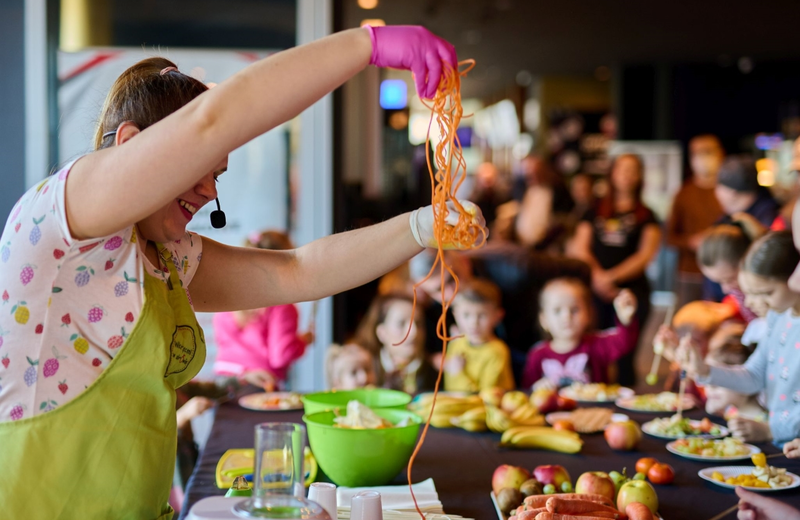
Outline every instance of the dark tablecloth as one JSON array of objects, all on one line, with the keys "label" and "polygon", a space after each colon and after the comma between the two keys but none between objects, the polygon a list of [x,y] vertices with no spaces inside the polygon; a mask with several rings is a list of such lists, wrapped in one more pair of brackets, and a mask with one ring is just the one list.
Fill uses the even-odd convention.
[{"label": "dark tablecloth", "polygon": [[[538,450],[510,450],[497,447],[500,435],[490,433],[478,434],[456,429],[431,429],[414,465],[413,477],[415,482],[432,477],[446,512],[481,520],[497,518],[489,496],[493,471],[499,464],[511,464],[531,469],[542,464],[561,464],[567,469],[574,481],[584,471],[620,471],[625,467],[633,475],[635,463],[640,457],[651,456],[671,465],[677,471],[673,485],[655,486],[661,504],[660,511],[665,519],[708,519],[738,502],[734,492],[704,481],[696,474],[701,468],[722,464],[690,461],[667,452],[665,446],[667,441],[644,435],[636,452],[615,452],[609,448],[602,434],[582,435],[585,444],[581,454],[570,455]],[[215,470],[217,462],[226,450],[234,448],[249,448],[254,445],[253,428],[257,423],[282,421],[301,422],[302,412],[256,412],[240,408],[234,401],[219,406],[207,445],[188,484],[186,502],[181,518],[185,517],[192,504],[205,497],[225,494],[215,486]],[[769,494],[800,509],[800,488]],[[788,468],[791,472],[800,473],[800,462],[778,457],[769,461],[772,465]],[[641,424],[655,417],[663,417],[667,414],[647,414],[622,411]],[[766,454],[780,451],[770,444],[760,444]],[[697,420],[705,415],[699,410],[685,414]],[[405,484],[404,472],[395,479],[395,484]],[[731,464],[750,464],[746,461]],[[320,470],[321,479],[326,479]],[[736,518],[734,513],[727,518]]]}]

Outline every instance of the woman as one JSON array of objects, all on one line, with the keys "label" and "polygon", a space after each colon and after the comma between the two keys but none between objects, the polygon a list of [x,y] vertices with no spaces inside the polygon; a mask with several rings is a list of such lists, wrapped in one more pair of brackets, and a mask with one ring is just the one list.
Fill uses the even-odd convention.
[{"label": "woman", "polygon": [[[636,314],[640,329],[644,327],[650,308],[650,288],[644,271],[657,253],[661,238],[661,231],[653,213],[642,203],[641,194],[643,183],[643,162],[639,156],[632,154],[623,154],[615,160],[610,177],[610,188],[608,196],[600,202],[595,211],[588,212],[577,228],[574,243],[574,255],[589,264],[592,270],[592,288],[597,300],[598,322],[600,329],[615,326],[614,311],[612,301],[622,288],[631,289],[639,302]],[[619,383],[630,386],[636,382],[633,367],[634,352],[619,359]]]},{"label": "woman", "polygon": [[526,186],[520,204],[515,226],[516,235],[520,243],[526,246],[539,249],[545,249],[552,245],[559,245],[566,237],[568,216],[574,205],[570,194],[561,177],[540,157],[532,155],[523,159],[521,165]]},{"label": "woman", "polygon": [[[203,205],[217,198],[216,183],[226,168],[230,151],[291,118],[370,64],[413,70],[420,97],[432,98],[444,67],[456,67],[454,47],[419,27],[364,28],[345,31],[274,55],[252,65],[210,91],[162,58],[151,58],[131,67],[115,82],[104,105],[95,140],[95,152],[82,157],[25,194],[12,211],[1,240],[0,286],[6,311],[0,314],[0,329],[4,337],[0,398],[0,501],[8,518],[85,518],[168,519],[173,515],[167,503],[175,456],[175,388],[187,382],[203,365],[206,344],[193,312],[237,311],[321,298],[367,282],[420,252],[433,237],[430,206],[374,226],[326,238],[288,252],[231,247],[186,232],[186,225]],[[34,481],[45,491],[32,500],[28,482]]]}]

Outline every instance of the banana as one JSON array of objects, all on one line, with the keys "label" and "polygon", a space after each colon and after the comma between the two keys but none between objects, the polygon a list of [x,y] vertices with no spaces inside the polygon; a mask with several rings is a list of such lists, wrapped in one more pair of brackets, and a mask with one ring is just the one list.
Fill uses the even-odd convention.
[{"label": "banana", "polygon": [[474,432],[482,432],[487,430],[487,425],[485,421],[481,420],[462,420],[458,422],[457,426],[467,431]]},{"label": "banana", "polygon": [[486,422],[489,429],[494,432],[500,433],[504,432],[515,425],[506,412],[494,406],[488,405],[486,408]]},{"label": "banana", "polygon": [[535,407],[529,404],[525,404],[516,410],[511,414],[510,419],[518,425],[533,426],[540,426],[545,424],[545,420]]},{"label": "banana", "polygon": [[553,428],[536,426],[532,427],[521,426],[509,429],[503,434],[500,445],[521,448],[536,448],[543,449],[565,453],[578,453],[582,448],[583,442],[578,434],[573,432],[551,429]]},{"label": "banana", "polygon": [[484,406],[480,406],[468,410],[458,417],[462,420],[479,420],[485,422],[486,418],[486,409]]},{"label": "banana", "polygon": [[453,425],[472,432],[484,431],[487,429],[486,418],[486,409],[482,406],[480,407],[473,408],[462,414],[451,419]]}]

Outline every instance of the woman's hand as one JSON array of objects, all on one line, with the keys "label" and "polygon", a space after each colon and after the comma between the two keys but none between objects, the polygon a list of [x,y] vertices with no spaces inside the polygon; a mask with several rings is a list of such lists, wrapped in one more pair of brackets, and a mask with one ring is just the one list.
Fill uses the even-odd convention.
[{"label": "woman's hand", "polygon": [[795,438],[795,439],[784,444],[783,448],[783,452],[787,458],[792,459],[800,458],[800,438]]},{"label": "woman's hand", "polygon": [[455,70],[459,66],[455,48],[448,42],[436,36],[422,26],[394,26],[376,27],[366,26],[370,33],[373,48],[370,63],[377,66],[409,70],[413,73],[417,92],[420,98],[431,99],[435,96],[443,71],[443,67],[449,67]]},{"label": "woman's hand", "polygon": [[263,370],[252,370],[244,373],[242,377],[245,381],[252,385],[263,389],[268,392],[274,391],[276,387],[276,380],[274,376],[267,371]]},{"label": "woman's hand", "polygon": [[637,308],[637,300],[634,294],[629,289],[624,289],[614,298],[613,303],[615,311],[619,320],[624,326],[628,326],[636,312]]},{"label": "woman's hand", "polygon": [[754,492],[748,491],[741,487],[737,487],[735,491],[740,498],[737,518],[740,520],[800,520],[800,511],[776,499],[767,497]]},{"label": "woman's hand", "polygon": [[745,442],[766,442],[772,440],[772,436],[769,424],[740,417],[733,417],[728,422],[728,428],[730,429],[732,436]]},{"label": "woman's hand", "polygon": [[[438,244],[434,232],[434,215],[433,206],[427,206],[414,211],[410,214],[409,223],[414,238],[421,247],[436,248]],[[468,201],[460,201],[461,206],[471,215],[471,222],[476,228],[477,235],[475,245],[480,246],[488,236],[488,231],[485,220],[479,207]],[[445,226],[452,227],[456,225],[461,215],[457,210],[453,201],[447,201],[448,213],[445,219]],[[442,243],[443,249],[467,249],[471,248],[464,244],[452,243]]]},{"label": "woman's hand", "polygon": [[599,298],[607,302],[611,302],[619,294],[620,290],[615,284],[608,271],[600,269],[597,269],[592,272],[592,290]]}]

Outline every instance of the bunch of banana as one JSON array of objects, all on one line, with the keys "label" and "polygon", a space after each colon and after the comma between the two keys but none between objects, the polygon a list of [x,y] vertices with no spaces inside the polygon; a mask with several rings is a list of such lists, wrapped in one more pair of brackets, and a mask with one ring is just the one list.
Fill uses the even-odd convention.
[{"label": "bunch of banana", "polygon": [[496,406],[486,405],[486,422],[489,429],[494,432],[501,433],[515,426],[515,424],[506,412]]},{"label": "bunch of banana", "polygon": [[474,432],[481,432],[486,431],[487,427],[486,420],[486,410],[484,406],[480,406],[469,410],[461,415],[452,419],[451,421],[454,426],[459,427],[467,431]]},{"label": "bunch of banana", "polygon": [[502,436],[501,441],[501,446],[520,448],[534,448],[573,454],[581,451],[583,442],[578,434],[574,432],[563,430],[554,430],[553,428],[540,426],[518,426],[506,430]]},{"label": "bunch of banana", "polygon": [[[451,420],[474,408],[483,408],[482,400],[478,396],[460,397],[442,395],[437,397],[433,414],[431,418],[431,425],[438,428],[448,428],[453,427]],[[408,406],[409,410],[415,413],[426,420],[430,414],[433,403],[433,394],[425,394]]]},{"label": "bunch of banana", "polygon": [[541,426],[545,424],[545,417],[539,413],[537,408],[530,404],[526,403],[515,410],[510,416],[512,422],[519,426]]}]

